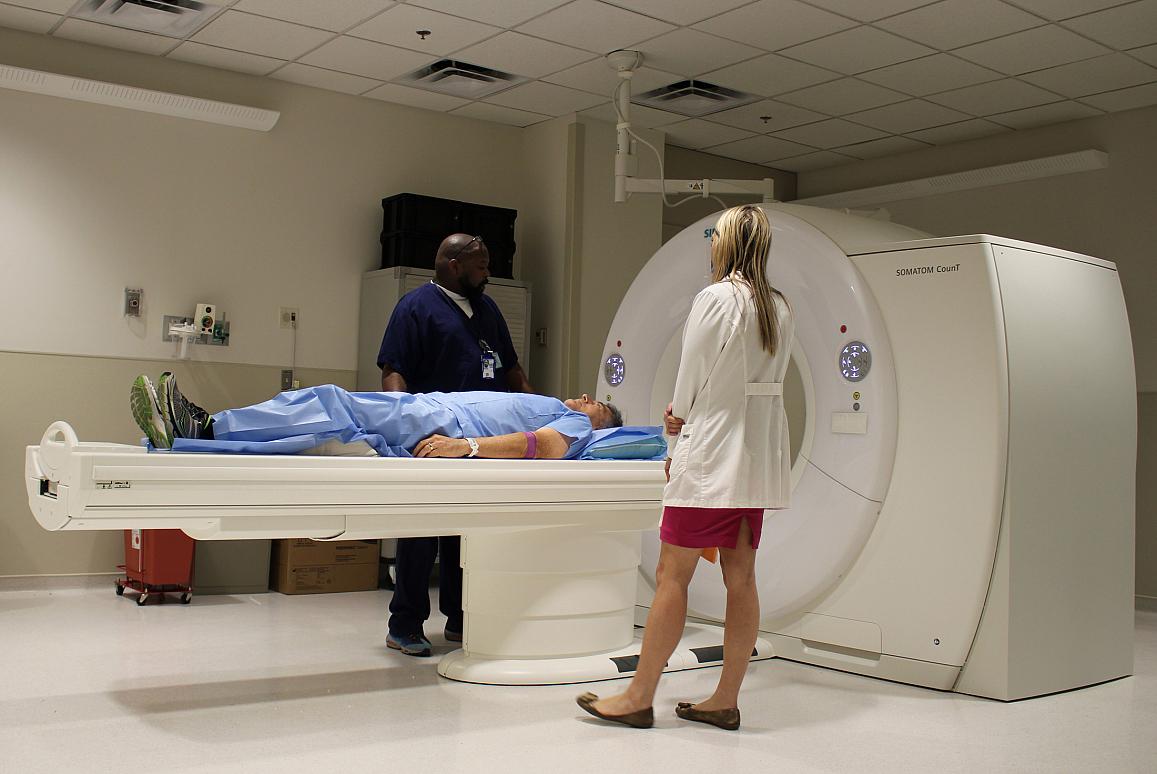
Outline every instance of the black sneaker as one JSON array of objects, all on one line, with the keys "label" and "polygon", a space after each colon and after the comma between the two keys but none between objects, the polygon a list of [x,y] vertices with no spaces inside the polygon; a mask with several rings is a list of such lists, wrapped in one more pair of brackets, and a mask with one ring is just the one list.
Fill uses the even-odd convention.
[{"label": "black sneaker", "polygon": [[186,398],[177,387],[175,375],[170,372],[163,372],[158,383],[158,399],[166,422],[172,427],[173,435],[177,438],[197,439],[206,437],[210,422],[210,414]]}]

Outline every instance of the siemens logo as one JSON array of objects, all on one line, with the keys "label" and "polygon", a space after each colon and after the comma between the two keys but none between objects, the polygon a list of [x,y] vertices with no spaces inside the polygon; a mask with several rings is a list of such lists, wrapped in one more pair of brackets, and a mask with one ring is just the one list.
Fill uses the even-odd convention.
[{"label": "siemens logo", "polygon": [[958,263],[952,266],[946,266],[942,265],[932,266],[907,267],[896,269],[896,276],[900,277],[918,275],[955,272],[959,271],[961,264]]}]

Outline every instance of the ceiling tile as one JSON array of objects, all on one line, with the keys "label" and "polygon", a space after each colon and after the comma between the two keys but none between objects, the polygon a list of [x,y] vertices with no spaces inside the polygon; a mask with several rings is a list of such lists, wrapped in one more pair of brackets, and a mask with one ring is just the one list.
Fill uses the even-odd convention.
[{"label": "ceiling tile", "polygon": [[192,40],[210,45],[281,59],[292,60],[313,49],[334,36],[330,32],[231,10],[227,10],[194,35]]},{"label": "ceiling tile", "polygon": [[1146,84],[1146,85],[1129,88],[1082,98],[1081,101],[1106,111],[1113,112],[1133,109],[1157,104],[1157,84]]},{"label": "ceiling tile", "polygon": [[267,75],[285,62],[281,60],[214,47],[191,41],[186,41],[168,54],[167,58],[223,69],[256,75]]},{"label": "ceiling tile", "polygon": [[814,152],[814,148],[789,141],[767,136],[756,136],[711,147],[706,152],[717,155],[758,164],[764,164],[778,159],[796,156]]},{"label": "ceiling tile", "polygon": [[707,120],[728,125],[758,133],[768,133],[807,123],[825,120],[828,116],[795,106],[771,100],[763,101],[706,116]]},{"label": "ceiling tile", "polygon": [[1039,18],[998,0],[944,0],[879,22],[878,26],[908,38],[942,50],[947,50],[1040,25],[1044,22]]},{"label": "ceiling tile", "polygon": [[469,101],[461,98],[393,84],[384,84],[362,95],[371,98],[436,111],[446,111],[466,105]]},{"label": "ceiling tile", "polygon": [[1013,0],[1015,4],[1026,10],[1048,19],[1055,21],[1093,12],[1132,1],[1133,0]]},{"label": "ceiling tile", "polygon": [[980,119],[971,119],[959,123],[917,131],[908,134],[912,138],[936,145],[944,145],[1005,132],[1008,128]]},{"label": "ceiling tile", "polygon": [[497,2],[493,0],[409,0],[415,5],[502,27],[511,27],[564,4],[570,0],[501,0]]},{"label": "ceiling tile", "polygon": [[856,28],[785,50],[781,54],[846,74],[853,74],[932,54],[934,50],[883,31],[866,26]]},{"label": "ceiling tile", "polygon": [[377,85],[380,81],[355,75],[305,65],[298,63],[289,63],[271,75],[272,78],[322,89],[356,95],[361,94]]},{"label": "ceiling tile", "polygon": [[774,136],[826,149],[884,137],[885,133],[881,131],[840,119],[829,119],[829,120],[797,127],[777,132]]},{"label": "ceiling tile", "polygon": [[451,112],[452,115],[463,116],[488,121],[522,127],[548,120],[549,116],[481,102],[475,102]]},{"label": "ceiling tile", "polygon": [[938,1],[936,0],[872,0],[868,3],[863,0],[807,0],[810,4],[865,22],[875,21],[882,18],[899,14]]},{"label": "ceiling tile", "polygon": [[603,0],[606,2],[679,25],[688,26],[704,19],[727,11],[750,2],[752,0],[711,0],[707,3],[702,0]]},{"label": "ceiling tile", "polygon": [[521,25],[517,31],[602,54],[619,49],[632,47],[640,42],[673,30],[673,25],[594,0],[576,0],[571,3],[549,12]]},{"label": "ceiling tile", "polygon": [[920,96],[1001,78],[998,73],[948,54],[939,53],[933,55],[859,74],[858,78],[915,96]]},{"label": "ceiling tile", "polygon": [[1008,78],[1002,80],[985,83],[932,95],[928,95],[925,99],[977,116],[983,116],[1025,108],[1057,101],[1057,95],[1016,79]]},{"label": "ceiling tile", "polygon": [[1104,44],[1119,50],[1157,43],[1157,0],[1139,0],[1135,2],[1083,16],[1063,22],[1064,26]]},{"label": "ceiling tile", "polygon": [[771,96],[840,78],[840,74],[774,54],[767,54],[761,57],[703,74],[703,79],[722,86],[758,95]]},{"label": "ceiling tile", "polygon": [[119,49],[155,55],[162,54],[172,49],[179,42],[175,39],[76,19],[67,18],[53,34],[58,37]]},{"label": "ceiling tile", "polygon": [[1126,53],[1153,66],[1157,66],[1157,45],[1144,47],[1130,50]]},{"label": "ceiling tile", "polygon": [[700,149],[705,147],[729,142],[752,136],[749,132],[733,127],[716,124],[700,119],[690,119],[663,127],[668,143],[692,149]]},{"label": "ceiling tile", "polygon": [[1048,25],[954,50],[954,55],[1009,75],[1017,75],[1109,53],[1107,48],[1056,25]]},{"label": "ceiling tile", "polygon": [[[349,30],[348,35],[426,53],[432,56],[444,56],[452,52],[483,40],[501,32],[500,28],[410,5],[399,5]],[[418,29],[432,32],[424,40],[417,34]]]},{"label": "ceiling tile", "polygon": [[[544,81],[603,95],[609,99],[620,82],[619,75],[600,57],[590,61],[545,77]],[[631,87],[632,94],[637,94],[683,80],[682,76],[645,67],[641,67],[632,74]]]},{"label": "ceiling tile", "polygon": [[5,3],[30,9],[62,15],[66,15],[76,4],[76,0],[4,0]]},{"label": "ceiling tile", "polygon": [[432,58],[428,55],[346,36],[340,36],[300,59],[302,63],[379,80],[389,80],[409,72],[429,63]]},{"label": "ceiling tile", "polygon": [[556,116],[579,111],[594,107],[603,102],[609,102],[609,98],[544,82],[533,82],[521,85],[487,98],[486,102],[527,111]]},{"label": "ceiling tile", "polygon": [[[331,31],[341,32],[395,5],[394,0],[327,0],[320,2],[313,0],[240,0],[232,7],[236,10],[248,12],[258,15]],[[209,0],[219,4],[221,0]]]},{"label": "ceiling tile", "polygon": [[831,115],[841,115],[906,100],[909,96],[853,78],[843,79],[778,96],[777,100]]},{"label": "ceiling tile", "polygon": [[0,5],[0,27],[13,29],[42,34],[47,33],[60,20],[62,16],[26,8],[21,8],[8,5]]},{"label": "ceiling tile", "polygon": [[808,41],[853,27],[856,22],[794,0],[757,0],[757,2],[736,9],[696,24],[695,28],[769,51],[773,51]]},{"label": "ceiling tile", "polygon": [[922,100],[911,100],[845,116],[850,120],[895,134],[901,134],[969,119],[967,114]]},{"label": "ceiling tile", "polygon": [[692,29],[679,29],[644,43],[637,47],[644,55],[646,64],[658,69],[679,74],[685,77],[696,77],[702,74],[765,53],[757,49]]},{"label": "ceiling tile", "polygon": [[1073,101],[1063,101],[1061,102],[990,116],[989,120],[1014,129],[1024,129],[1046,125],[1057,124],[1103,114],[1102,111]]},{"label": "ceiling tile", "polygon": [[[639,105],[631,105],[629,116],[632,126],[641,126],[645,128],[654,128],[685,120],[685,116],[680,115]],[[609,101],[599,106],[582,111],[582,115],[587,116],[611,123],[617,123],[617,114]]]},{"label": "ceiling tile", "polygon": [[1071,98],[1140,85],[1157,81],[1157,69],[1142,63],[1124,54],[1117,53],[1073,63],[1022,76],[1024,80]]},{"label": "ceiling tile", "polygon": [[837,166],[853,162],[857,159],[830,151],[822,151],[776,161],[774,166],[779,169],[796,172],[801,172]]},{"label": "ceiling tile", "polygon": [[921,142],[905,137],[893,136],[842,147],[835,149],[840,153],[860,159],[876,158],[904,153],[931,147],[928,143]]},{"label": "ceiling tile", "polygon": [[565,69],[594,58],[591,53],[552,42],[542,40],[515,32],[506,32],[457,53],[455,59],[519,75],[535,78]]}]

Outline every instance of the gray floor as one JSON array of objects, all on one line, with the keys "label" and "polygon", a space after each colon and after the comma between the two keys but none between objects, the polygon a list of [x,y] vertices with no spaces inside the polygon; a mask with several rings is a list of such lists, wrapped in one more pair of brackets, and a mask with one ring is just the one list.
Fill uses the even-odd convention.
[{"label": "gray floor", "polygon": [[[581,714],[572,700],[584,687],[511,688],[456,684],[436,676],[436,659],[449,648],[435,635],[435,659],[413,659],[386,650],[382,641],[389,592],[290,597],[274,594],[196,598],[192,604],[139,607],[113,595],[110,582],[97,587],[0,591],[0,772],[126,771],[299,772],[513,772],[716,771],[1157,772],[1157,613],[1137,613],[1135,677],[1083,690],[1011,704],[918,689],[776,660],[753,665],[745,687],[743,731],[729,733],[679,722],[669,711],[676,700],[705,696],[716,678],[713,669],[668,675],[659,691],[656,728],[648,731],[605,726]],[[595,691],[613,692],[622,682],[596,684]],[[438,619],[427,632],[441,632]]]}]

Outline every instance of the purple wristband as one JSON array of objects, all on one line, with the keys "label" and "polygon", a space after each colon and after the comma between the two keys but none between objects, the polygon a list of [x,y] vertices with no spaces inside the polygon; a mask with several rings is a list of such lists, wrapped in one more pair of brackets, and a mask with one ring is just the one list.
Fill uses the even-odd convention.
[{"label": "purple wristband", "polygon": [[524,457],[526,459],[533,459],[536,457],[537,447],[537,438],[534,432],[524,432],[527,442],[527,448]]}]

